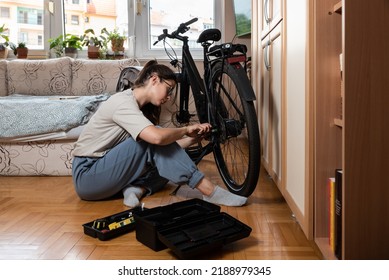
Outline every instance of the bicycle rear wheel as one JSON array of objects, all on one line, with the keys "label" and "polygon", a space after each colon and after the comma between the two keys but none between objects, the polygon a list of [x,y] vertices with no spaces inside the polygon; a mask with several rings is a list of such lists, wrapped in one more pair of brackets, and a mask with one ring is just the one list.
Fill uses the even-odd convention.
[{"label": "bicycle rear wheel", "polygon": [[255,190],[259,176],[261,159],[259,130],[253,100],[254,93],[246,73],[243,69],[240,64],[232,65],[219,61],[213,66],[212,73],[212,83],[214,91],[213,100],[213,107],[215,119],[212,121],[216,125],[217,133],[215,137],[215,143],[213,151],[215,160],[220,174],[229,191],[233,193],[248,197]]}]

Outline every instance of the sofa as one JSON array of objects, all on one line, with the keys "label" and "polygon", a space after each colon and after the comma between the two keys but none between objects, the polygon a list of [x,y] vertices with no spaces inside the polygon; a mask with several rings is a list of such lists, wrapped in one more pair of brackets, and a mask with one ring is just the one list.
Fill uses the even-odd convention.
[{"label": "sofa", "polygon": [[[101,103],[115,93],[119,75],[124,68],[131,66],[139,66],[138,62],[132,59],[114,60],[100,60],[74,59],[67,57],[41,60],[27,60],[17,59],[9,61],[0,59],[0,116],[3,121],[0,126],[0,176],[71,176],[72,154],[73,146],[84,126]],[[58,128],[51,127],[49,131],[38,130],[47,128],[46,121],[54,125],[58,124]],[[75,118],[64,126],[64,122],[69,118]]]}]

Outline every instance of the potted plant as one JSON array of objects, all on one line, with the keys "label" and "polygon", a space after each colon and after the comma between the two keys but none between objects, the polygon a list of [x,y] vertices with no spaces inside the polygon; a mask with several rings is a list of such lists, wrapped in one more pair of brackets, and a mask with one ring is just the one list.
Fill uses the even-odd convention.
[{"label": "potted plant", "polygon": [[78,50],[82,50],[82,44],[81,40],[79,36],[70,34],[66,34],[64,39],[63,41],[64,43],[65,55],[68,56],[75,58],[78,56]]},{"label": "potted plant", "polygon": [[106,34],[108,41],[110,41],[112,50],[114,53],[123,52],[124,50],[124,41],[125,41],[127,37],[123,35],[119,34],[119,33],[116,27],[113,31],[108,31],[104,28],[102,31],[102,33]]},{"label": "potted plant", "polygon": [[0,59],[3,59],[7,58],[8,54],[8,50],[7,48],[9,45],[9,37],[4,33],[9,29],[5,28],[5,24],[4,23],[1,27],[0,25]]},{"label": "potted plant", "polygon": [[58,37],[49,39],[50,47],[50,49],[54,49],[54,51],[57,57],[63,56],[62,55],[65,51],[65,55],[74,58],[76,58],[78,54],[78,50],[82,50],[82,42],[79,36],[71,34],[66,34],[64,37],[61,33]]},{"label": "potted plant", "polygon": [[88,58],[102,58],[102,57],[105,51],[106,52],[108,40],[104,35],[102,32],[100,36],[96,36],[96,35],[93,29],[88,29],[83,32],[85,33],[80,37],[83,46],[87,46],[88,48]]},{"label": "potted plant", "polygon": [[28,49],[25,42],[18,42],[20,43],[16,44],[11,43],[9,44],[11,49],[12,49],[15,56],[17,56],[18,59],[26,59],[28,55]]},{"label": "potted plant", "polygon": [[62,56],[63,54],[64,47],[63,40],[63,35],[59,35],[58,37],[54,38],[50,38],[48,41],[50,45],[49,46],[50,50],[53,50],[57,58]]}]

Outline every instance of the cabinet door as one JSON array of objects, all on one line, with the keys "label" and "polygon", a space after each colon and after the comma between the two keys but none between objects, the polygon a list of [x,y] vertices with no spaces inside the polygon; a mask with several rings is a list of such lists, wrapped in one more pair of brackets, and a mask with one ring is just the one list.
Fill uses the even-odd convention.
[{"label": "cabinet door", "polygon": [[272,41],[271,63],[272,71],[272,81],[270,91],[270,96],[272,105],[271,120],[271,128],[272,150],[272,170],[274,179],[279,187],[281,182],[282,172],[281,166],[282,158],[282,110],[282,74],[281,70],[282,60],[282,41],[280,31],[271,33],[270,37]]},{"label": "cabinet door", "polygon": [[261,34],[263,40],[273,28],[279,24],[279,23],[282,19],[282,6],[283,0],[261,0],[262,18],[261,25],[262,23]]},{"label": "cabinet door", "polygon": [[270,105],[269,101],[270,91],[270,49],[271,45],[269,40],[264,40],[262,43],[262,48],[261,75],[261,87],[259,99],[259,112],[258,116],[259,118],[258,122],[260,126],[263,162],[265,169],[269,170],[270,160],[270,156],[269,150],[270,144],[269,137],[270,139],[269,128],[269,123]]},{"label": "cabinet door", "polygon": [[282,48],[281,25],[280,25],[270,33],[262,42],[262,65],[260,106],[260,115],[261,119],[259,121],[261,134],[263,158],[263,163],[269,174],[280,188],[281,186],[281,178],[282,170],[281,166],[282,160],[282,108],[281,109],[282,101]]}]

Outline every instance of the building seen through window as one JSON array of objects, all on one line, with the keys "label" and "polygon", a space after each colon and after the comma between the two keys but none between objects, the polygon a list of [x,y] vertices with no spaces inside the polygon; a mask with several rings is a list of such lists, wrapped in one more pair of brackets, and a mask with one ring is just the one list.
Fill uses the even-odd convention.
[{"label": "building seen through window", "polygon": [[[149,15],[150,40],[149,45],[150,48],[162,48],[162,44],[155,46],[152,45],[157,39],[158,36],[163,33],[163,29],[168,29],[169,33],[173,31],[178,27],[180,23],[186,22],[196,17],[199,20],[191,25],[189,31],[184,34],[189,37],[189,46],[192,48],[198,48],[200,47],[196,42],[199,35],[203,30],[215,27],[214,26],[214,20],[213,1],[205,0],[197,0],[194,6],[192,1],[174,0],[150,0]],[[175,40],[169,42],[169,44],[177,48],[181,46],[181,41]]]},{"label": "building seen through window", "polygon": [[[153,46],[154,42],[166,27],[171,32],[181,23],[189,20],[194,17],[198,17],[199,21],[192,25],[190,30],[185,35],[189,37],[192,47],[200,47],[195,42],[199,34],[205,29],[215,27],[213,0],[197,0],[196,5],[190,0],[143,0],[141,5],[142,11],[129,12],[129,7],[136,7],[137,0],[26,0],[2,1],[0,3],[0,23],[5,25],[12,43],[25,42],[30,49],[43,49],[48,46],[47,30],[50,30],[52,37],[57,37],[63,31],[68,34],[82,35],[84,31],[92,28],[98,36],[102,29],[112,30],[117,29],[119,33],[126,36],[133,36],[139,40],[146,40],[142,45],[152,49],[161,49],[161,45]],[[137,30],[134,26],[135,17],[141,18],[141,24],[147,26],[146,33],[136,34]],[[49,16],[49,2],[54,3],[51,16]],[[58,27],[58,22],[54,23],[54,19],[62,19],[62,26]],[[174,46],[179,47],[176,42],[170,42]],[[58,34],[52,34],[55,29]],[[63,5],[63,10],[59,6]]]}]

